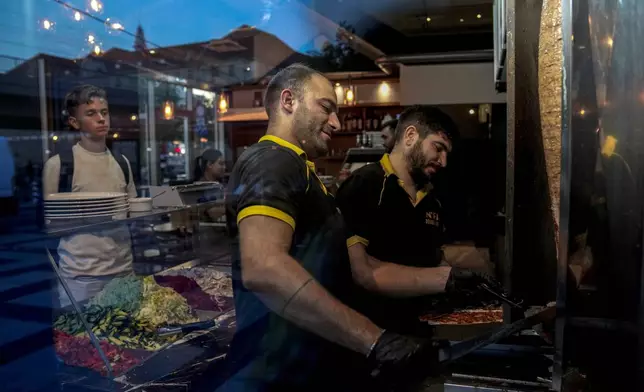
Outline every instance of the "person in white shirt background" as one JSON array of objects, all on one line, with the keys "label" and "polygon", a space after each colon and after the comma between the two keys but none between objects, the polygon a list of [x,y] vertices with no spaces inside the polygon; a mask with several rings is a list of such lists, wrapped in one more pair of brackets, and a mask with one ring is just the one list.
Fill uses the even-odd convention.
[{"label": "person in white shirt background", "polygon": [[[107,147],[106,141],[110,128],[110,117],[106,91],[92,85],[83,85],[75,88],[65,96],[65,106],[66,122],[71,130],[80,132],[80,141],[72,147],[70,156],[73,160],[70,184],[71,192],[120,192],[127,193],[129,198],[135,198],[137,194],[129,161],[123,156],[119,156],[124,164],[118,162]],[[75,234],[61,239],[58,248],[60,273],[78,302],[94,297],[112,278],[132,273],[132,245],[128,225],[114,225],[94,231]],[[43,174],[44,195],[60,192],[61,161],[62,152],[51,157],[45,164]],[[70,300],[60,284],[58,292],[61,307],[70,304]]]}]

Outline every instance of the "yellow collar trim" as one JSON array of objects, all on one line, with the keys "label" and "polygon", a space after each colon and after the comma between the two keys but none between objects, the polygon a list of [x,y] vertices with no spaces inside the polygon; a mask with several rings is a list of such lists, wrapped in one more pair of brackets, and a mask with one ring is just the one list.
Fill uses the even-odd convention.
[{"label": "yellow collar trim", "polygon": [[298,156],[302,156],[306,160],[308,160],[306,153],[299,147],[279,137],[272,135],[265,135],[259,139],[259,142],[264,141],[271,141],[281,146],[289,149],[295,152]]},{"label": "yellow collar trim", "polygon": [[[325,194],[329,193],[326,188],[319,179],[316,174],[316,168],[315,163],[309,160],[304,150],[297,146],[279,137],[272,135],[265,135],[259,139],[259,142],[266,141],[270,141],[295,152],[296,154],[304,159],[308,168],[308,170],[312,172],[318,180]],[[307,175],[308,178],[308,172]]]},{"label": "yellow collar trim", "polygon": [[[385,173],[385,178],[391,175],[396,175],[390,160],[389,154],[384,154],[380,161],[380,163]],[[416,194],[415,201],[410,197],[410,200],[414,206],[418,205],[422,199],[426,196],[431,188],[430,183],[426,188],[422,190],[418,190]],[[397,175],[397,181],[400,186],[404,188],[404,183]],[[383,189],[384,192],[384,186]],[[382,194],[381,197],[382,200]]]},{"label": "yellow collar trim", "polygon": [[380,163],[384,171],[386,176],[393,174],[395,174],[393,167],[390,160],[389,154],[385,153],[382,158],[381,157]]}]

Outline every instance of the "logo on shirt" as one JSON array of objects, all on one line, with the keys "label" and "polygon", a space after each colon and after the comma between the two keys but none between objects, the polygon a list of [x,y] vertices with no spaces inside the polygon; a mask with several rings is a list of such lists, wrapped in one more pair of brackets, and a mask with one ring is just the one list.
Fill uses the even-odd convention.
[{"label": "logo on shirt", "polygon": [[440,227],[440,217],[438,213],[436,212],[426,212],[425,217],[425,223],[428,225],[434,225],[432,226]]}]

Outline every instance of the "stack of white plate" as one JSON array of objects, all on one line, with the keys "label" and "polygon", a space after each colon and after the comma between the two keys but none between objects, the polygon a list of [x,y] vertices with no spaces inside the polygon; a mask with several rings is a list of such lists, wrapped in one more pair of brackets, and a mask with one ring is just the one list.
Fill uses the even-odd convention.
[{"label": "stack of white plate", "polygon": [[64,220],[77,219],[100,218],[125,218],[129,209],[128,196],[126,193],[108,192],[70,192],[68,193],[58,193],[46,195],[44,199],[44,208],[45,218],[49,220]]}]

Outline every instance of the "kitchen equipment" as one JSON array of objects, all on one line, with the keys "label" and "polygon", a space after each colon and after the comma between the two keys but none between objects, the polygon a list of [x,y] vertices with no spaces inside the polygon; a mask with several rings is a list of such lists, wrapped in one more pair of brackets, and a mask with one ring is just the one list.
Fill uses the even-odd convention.
[{"label": "kitchen equipment", "polygon": [[555,306],[547,306],[542,310],[534,314],[506,326],[502,327],[468,340],[454,344],[447,348],[441,349],[439,354],[440,362],[445,363],[451,362],[488,345],[495,343],[502,339],[508,337],[521,331],[554,318],[556,314],[556,310]]},{"label": "kitchen equipment", "polygon": [[192,205],[207,201],[220,199],[224,187],[218,183],[194,183],[194,184],[171,186],[150,186],[149,190],[153,203],[153,207],[176,207]]}]

